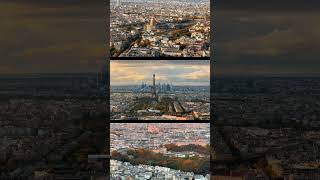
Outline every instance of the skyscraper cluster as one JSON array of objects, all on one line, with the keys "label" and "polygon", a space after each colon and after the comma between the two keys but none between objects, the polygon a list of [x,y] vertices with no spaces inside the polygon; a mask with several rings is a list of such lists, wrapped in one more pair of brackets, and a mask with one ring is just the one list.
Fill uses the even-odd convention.
[{"label": "skyscraper cluster", "polygon": [[148,84],[144,82],[139,86],[138,91],[143,92],[150,92],[154,95],[153,96],[157,94],[158,93],[166,93],[174,91],[173,85],[168,83],[160,83],[156,84],[155,75],[154,73],[153,78],[153,84],[151,85],[146,85]]}]

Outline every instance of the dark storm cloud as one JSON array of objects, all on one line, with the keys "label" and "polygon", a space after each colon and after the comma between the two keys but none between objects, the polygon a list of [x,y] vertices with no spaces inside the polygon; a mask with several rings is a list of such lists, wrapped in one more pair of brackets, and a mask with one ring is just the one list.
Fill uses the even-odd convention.
[{"label": "dark storm cloud", "polygon": [[215,70],[215,74],[232,75],[269,75],[274,76],[281,75],[296,76],[320,75],[318,69],[320,69],[320,55],[318,51],[320,47],[320,26],[318,22],[320,15],[316,9],[320,9],[318,2],[311,3],[311,1],[288,1],[250,1],[246,0],[242,1],[229,1],[227,0],[216,4],[215,31],[215,44],[214,48]]},{"label": "dark storm cloud", "polygon": [[23,73],[52,73],[93,72],[99,70],[106,51],[105,46],[105,35],[106,31],[105,14],[105,7],[103,1],[36,1],[10,0],[10,1],[0,1],[0,18],[1,22],[0,27],[0,52],[2,59],[0,63],[0,74]]},{"label": "dark storm cloud", "polygon": [[104,4],[107,2],[103,0],[3,0],[3,2],[20,3],[30,4],[37,5],[64,5],[62,6],[71,5],[99,5]]}]

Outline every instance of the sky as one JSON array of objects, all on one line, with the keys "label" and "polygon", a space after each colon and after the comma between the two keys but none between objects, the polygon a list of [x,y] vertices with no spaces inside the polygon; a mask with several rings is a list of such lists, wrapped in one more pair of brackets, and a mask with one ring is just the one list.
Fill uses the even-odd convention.
[{"label": "sky", "polygon": [[320,26],[319,22],[320,16],[320,1],[312,0],[222,0],[217,0],[214,4],[214,58],[215,62],[214,71],[215,75],[241,76],[319,76],[320,62]]},{"label": "sky", "polygon": [[0,0],[0,53],[1,57],[0,66],[0,74],[47,73],[64,73],[87,72],[95,72],[101,68],[101,63],[104,57],[106,40],[106,19],[105,6],[104,1],[100,0]]},{"label": "sky", "polygon": [[154,72],[156,75],[156,83],[171,83],[174,85],[195,85],[193,86],[202,85],[210,86],[210,61],[206,60],[188,60],[184,61],[180,60],[176,61],[168,60],[146,60],[138,61],[134,60],[128,61],[129,60],[122,61],[116,60],[112,60],[110,64],[110,72],[111,85],[139,85],[143,82],[148,84],[152,84],[152,79]]}]

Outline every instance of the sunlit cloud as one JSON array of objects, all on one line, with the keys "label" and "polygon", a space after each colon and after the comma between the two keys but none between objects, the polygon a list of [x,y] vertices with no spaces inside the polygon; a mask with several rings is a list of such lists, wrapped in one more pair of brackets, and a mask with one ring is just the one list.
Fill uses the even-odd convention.
[{"label": "sunlit cloud", "polygon": [[209,79],[210,77],[210,71],[208,70],[197,70],[199,71],[195,71],[190,73],[185,74],[181,74],[180,77],[183,78],[192,80],[205,79]]},{"label": "sunlit cloud", "polygon": [[206,64],[192,64],[191,61],[182,61],[173,63],[169,61],[153,61],[155,60],[147,61],[120,61],[114,60],[110,62],[111,81],[111,85],[130,85],[139,84],[143,82],[148,83],[152,83],[152,77],[155,73],[157,82],[172,83],[176,85],[209,85],[210,75],[210,64],[208,60]]}]

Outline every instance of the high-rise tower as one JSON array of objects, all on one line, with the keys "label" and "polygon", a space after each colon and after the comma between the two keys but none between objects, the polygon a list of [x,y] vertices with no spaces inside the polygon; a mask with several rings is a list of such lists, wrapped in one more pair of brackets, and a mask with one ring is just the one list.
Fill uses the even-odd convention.
[{"label": "high-rise tower", "polygon": [[156,97],[156,86],[155,83],[156,85],[155,80],[155,74],[153,74],[153,84],[152,93],[152,97]]}]

